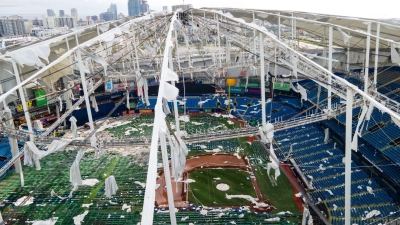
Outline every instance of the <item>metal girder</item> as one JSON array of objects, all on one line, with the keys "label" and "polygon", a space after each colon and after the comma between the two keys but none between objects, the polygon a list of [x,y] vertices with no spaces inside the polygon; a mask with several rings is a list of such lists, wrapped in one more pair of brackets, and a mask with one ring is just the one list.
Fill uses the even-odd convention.
[{"label": "metal girder", "polygon": [[[346,80],[330,72],[321,66],[304,56],[300,53],[283,42],[278,40],[276,36],[268,31],[265,27],[261,27],[255,24],[245,22],[244,20],[236,18],[229,16],[230,17],[225,16],[225,18],[246,26],[256,30],[265,34],[273,41],[282,46],[289,52],[298,56],[299,65],[304,72],[308,75],[312,77],[317,81],[323,81],[327,80],[330,75],[332,79],[332,90],[338,94],[341,93],[342,97],[348,86],[350,88],[355,91],[354,92],[362,97],[371,103],[377,108],[387,113],[394,118],[400,121],[400,115],[396,112],[382,104],[367,93],[361,90],[355,85],[352,84]],[[218,14],[224,16],[224,13],[217,11],[213,11],[202,9],[194,9],[202,12],[206,12]]]}]

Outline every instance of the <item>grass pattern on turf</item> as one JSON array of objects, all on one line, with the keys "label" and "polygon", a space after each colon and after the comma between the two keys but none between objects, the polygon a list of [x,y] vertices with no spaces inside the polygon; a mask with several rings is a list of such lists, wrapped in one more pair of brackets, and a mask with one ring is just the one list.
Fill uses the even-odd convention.
[{"label": "grass pattern on turf", "polygon": [[254,174],[264,198],[272,202],[277,209],[272,212],[277,213],[283,211],[289,211],[293,213],[299,213],[298,209],[294,201],[292,195],[295,193],[288,179],[282,171],[276,182],[277,186],[275,186],[271,181],[274,176],[274,171],[272,168],[270,172],[271,178],[268,177],[267,170],[263,168],[266,167],[267,159],[267,155],[261,143],[256,141],[251,144],[245,143],[245,138],[241,138],[242,146],[245,150],[245,154],[250,158],[251,156],[250,162],[252,166]]},{"label": "grass pattern on turf", "polygon": [[[189,184],[189,201],[193,202],[197,205],[203,205],[211,207],[220,206],[227,206],[250,205],[249,200],[238,198],[227,199],[225,195],[227,194],[232,195],[249,195],[256,198],[256,194],[253,187],[251,180],[247,180],[246,177],[250,178],[250,173],[236,169],[202,169],[191,172],[188,177],[196,181]],[[220,191],[215,186],[220,183],[224,183],[229,185],[230,187],[228,191]],[[221,180],[215,180],[218,176]]]}]

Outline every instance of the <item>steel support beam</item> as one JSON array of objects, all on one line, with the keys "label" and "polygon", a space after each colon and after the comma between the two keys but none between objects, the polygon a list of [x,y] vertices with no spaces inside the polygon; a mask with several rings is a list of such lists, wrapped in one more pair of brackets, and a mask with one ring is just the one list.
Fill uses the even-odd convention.
[{"label": "steel support beam", "polygon": [[[329,26],[329,52],[328,69],[331,74],[332,72],[332,67],[333,47],[333,27],[331,26]],[[331,88],[332,81],[332,77],[330,73],[328,76],[328,88],[327,86],[328,92],[328,111],[331,111],[332,103],[331,104],[332,87]]]},{"label": "steel support beam", "polygon": [[377,23],[376,39],[375,54],[374,71],[374,81],[375,89],[377,86],[377,74],[378,68],[379,52],[379,45],[380,29],[380,23]]},{"label": "steel support beam", "polygon": [[353,120],[352,119],[353,99],[354,91],[349,87],[347,87],[346,110],[346,131],[345,136],[346,134],[345,153],[345,225],[351,225],[351,159],[352,149],[351,151],[352,145],[351,147],[352,139],[352,124]]},{"label": "steel support beam", "polygon": [[91,109],[87,87],[86,79],[81,56],[81,52],[79,48],[77,50],[77,57],[79,69],[80,70],[81,82],[83,88],[85,101],[86,105],[87,112],[89,121],[90,131],[93,132],[94,130],[93,118],[92,117]]},{"label": "steel support beam", "polygon": [[260,40],[260,43],[259,41],[260,49],[260,68],[261,86],[261,95],[262,113],[262,126],[265,126],[266,124],[266,108],[265,89],[265,62],[264,55],[265,57],[264,48],[264,35],[261,31],[259,36]]},{"label": "steel support beam", "polygon": [[[369,81],[369,70],[370,52],[370,41],[371,37],[372,36],[368,35],[367,38],[366,42],[365,57],[364,80],[364,92],[367,93],[368,93]],[[371,34],[371,28],[372,22],[368,23],[368,29],[367,31],[369,35],[370,34]]]}]

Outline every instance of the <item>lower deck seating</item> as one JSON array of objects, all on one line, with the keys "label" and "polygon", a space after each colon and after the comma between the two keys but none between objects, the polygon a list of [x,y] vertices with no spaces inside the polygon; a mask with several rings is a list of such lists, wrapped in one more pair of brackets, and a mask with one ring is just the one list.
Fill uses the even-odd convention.
[{"label": "lower deck seating", "polygon": [[[309,194],[315,202],[320,202],[325,204],[331,216],[330,219],[333,224],[342,224],[339,218],[343,218],[344,196],[344,187],[345,177],[343,159],[344,156],[343,151],[336,147],[331,143],[324,143],[324,133],[317,128],[317,125],[307,125],[309,126],[298,127],[276,132],[274,137],[277,143],[278,149],[286,156],[293,158],[298,164],[305,175],[308,181],[316,189]],[[382,217],[389,216],[394,209],[395,204],[388,194],[353,161],[351,165],[352,169],[352,207],[358,208],[360,207],[369,208],[369,211],[376,209],[381,211]],[[365,211],[354,211],[355,219],[360,219],[365,216]],[[376,218],[371,218],[364,221],[371,221]],[[361,151],[365,150],[364,146]]]}]

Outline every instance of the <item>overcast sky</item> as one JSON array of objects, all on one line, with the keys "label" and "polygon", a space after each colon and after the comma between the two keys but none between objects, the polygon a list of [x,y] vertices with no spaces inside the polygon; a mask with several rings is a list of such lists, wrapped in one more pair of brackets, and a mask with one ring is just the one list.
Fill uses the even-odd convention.
[{"label": "overcast sky", "polygon": [[[322,0],[186,0],[185,4],[192,4],[195,8],[206,7],[222,7],[241,8],[266,9],[293,10],[350,16],[376,18],[400,18],[400,4],[398,0],[381,0],[377,1],[365,0],[332,0],[328,1]],[[59,10],[63,9],[69,16],[71,8],[78,8],[78,16],[83,18],[89,15],[98,15],[102,12],[106,12],[111,2],[117,4],[118,13],[122,12],[126,16],[128,13],[127,4],[128,0],[0,0],[0,16],[9,15],[20,15],[26,17],[38,16],[46,14],[46,9],[53,9],[57,16]],[[148,0],[151,10],[161,10],[163,5],[167,5],[170,10],[171,5],[182,4],[183,0]]]}]

